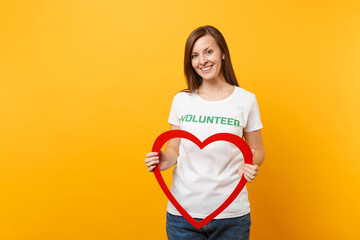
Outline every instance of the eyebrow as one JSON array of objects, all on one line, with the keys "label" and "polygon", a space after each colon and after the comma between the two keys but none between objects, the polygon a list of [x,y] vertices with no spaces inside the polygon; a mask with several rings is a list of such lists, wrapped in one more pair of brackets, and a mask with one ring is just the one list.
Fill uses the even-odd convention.
[{"label": "eyebrow", "polygon": [[[204,51],[205,51],[209,48],[213,47],[211,46],[209,46],[205,48]],[[196,53],[198,52],[192,52],[192,54]]]}]

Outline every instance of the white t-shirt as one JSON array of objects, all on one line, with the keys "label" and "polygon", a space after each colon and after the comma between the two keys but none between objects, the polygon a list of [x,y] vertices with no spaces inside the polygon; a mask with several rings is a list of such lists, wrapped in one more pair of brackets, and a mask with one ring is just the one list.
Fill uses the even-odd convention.
[{"label": "white t-shirt", "polygon": [[[181,139],[179,154],[177,161],[177,165],[174,169],[171,191],[174,196],[183,208],[194,218],[205,218],[222,204],[230,195],[240,181],[240,176],[238,170],[243,159],[241,152],[236,146],[231,143],[224,141],[217,141],[208,145],[201,150],[192,142],[186,139]],[[190,132],[194,135],[201,141],[216,133],[231,133],[243,137],[243,131],[248,132],[254,131],[262,128],[259,110],[255,95],[239,87],[235,87],[233,93],[225,99],[217,101],[206,101],[197,94],[193,93],[179,92],[174,97],[168,122],[176,126],[180,126],[180,129]],[[250,204],[248,200],[248,195],[246,185],[236,199],[221,213],[215,219],[238,217],[244,215],[250,212]],[[172,204],[169,200],[167,211],[174,215],[181,215]]]}]

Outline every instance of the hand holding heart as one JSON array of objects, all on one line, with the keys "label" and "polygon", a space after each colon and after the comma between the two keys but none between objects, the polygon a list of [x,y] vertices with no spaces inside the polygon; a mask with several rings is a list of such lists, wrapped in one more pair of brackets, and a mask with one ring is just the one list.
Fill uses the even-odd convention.
[{"label": "hand holding heart", "polygon": [[161,171],[162,171],[170,168],[176,164],[176,162],[177,156],[171,156],[167,155],[162,151],[160,150],[159,154],[156,152],[151,152],[146,154],[146,157],[145,162],[149,172],[153,172],[157,165],[159,165],[160,172]]},{"label": "hand holding heart", "polygon": [[[255,164],[252,165],[248,164],[241,164],[240,168],[239,168],[238,172],[240,176],[244,173],[244,176],[247,181],[248,182],[252,182],[258,174],[259,166]],[[255,154],[255,150],[253,149],[251,149],[252,153],[253,158]]]},{"label": "hand holding heart", "polygon": [[146,156],[145,163],[148,168],[149,173],[150,172],[153,172],[157,164],[159,164],[160,161],[159,156],[157,152],[149,152],[151,153],[147,153]]}]

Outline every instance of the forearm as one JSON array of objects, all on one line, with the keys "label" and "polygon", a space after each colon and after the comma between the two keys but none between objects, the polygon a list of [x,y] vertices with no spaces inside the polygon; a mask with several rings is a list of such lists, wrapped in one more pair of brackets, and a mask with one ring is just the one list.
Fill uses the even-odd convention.
[{"label": "forearm", "polygon": [[250,132],[244,132],[244,136],[247,143],[254,153],[253,154],[253,164],[259,166],[263,163],[265,153],[262,141],[261,132],[260,128],[259,130],[254,131]]},{"label": "forearm", "polygon": [[162,151],[160,151],[160,161],[159,165],[160,171],[166,170],[172,167],[176,164],[178,155],[178,151],[172,148],[166,148],[164,152]]},{"label": "forearm", "polygon": [[263,163],[264,159],[265,152],[263,148],[258,148],[260,149],[254,149],[255,151],[253,158],[253,164],[256,165],[260,166]]}]

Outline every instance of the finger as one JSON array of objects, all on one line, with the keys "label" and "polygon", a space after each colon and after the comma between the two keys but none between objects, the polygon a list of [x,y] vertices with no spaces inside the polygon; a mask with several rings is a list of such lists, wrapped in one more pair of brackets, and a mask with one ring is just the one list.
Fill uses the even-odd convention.
[{"label": "finger", "polygon": [[244,176],[245,178],[248,182],[252,182],[255,178],[255,176],[248,173],[244,172]]},{"label": "finger", "polygon": [[147,158],[145,160],[145,164],[146,163],[156,160],[159,160],[159,157],[157,156],[153,157]]},{"label": "finger", "polygon": [[244,167],[243,163],[240,163],[240,165],[238,171],[239,175],[241,176],[243,173],[243,165]]},{"label": "finger", "polygon": [[241,168],[238,169],[238,173],[241,177],[243,173],[243,172]]},{"label": "finger", "polygon": [[255,164],[254,165],[248,164],[244,164],[244,167],[251,169],[255,171],[258,171],[259,170],[259,166]]},{"label": "finger", "polygon": [[248,176],[244,174],[244,176],[247,182],[252,182],[252,179],[248,177]]},{"label": "finger", "polygon": [[146,164],[147,167],[150,167],[154,165],[156,165],[160,162],[157,160],[153,160],[155,161],[152,161]]},{"label": "finger", "polygon": [[146,156],[147,158],[155,156],[158,156],[158,153],[156,152],[149,152],[151,153],[147,153]]},{"label": "finger", "polygon": [[251,166],[253,165],[245,164],[240,164],[240,166],[238,170],[238,171],[241,177],[242,175],[243,174],[247,182],[252,182],[257,174],[257,172],[252,170],[253,169],[249,169],[247,165]]},{"label": "finger", "polygon": [[156,165],[149,167],[148,170],[149,172],[153,172],[157,165]]},{"label": "finger", "polygon": [[254,170],[247,167],[244,167],[243,169],[244,173],[246,173],[250,175],[256,176],[258,174],[257,171]]},{"label": "finger", "polygon": [[[253,179],[249,177],[249,176],[244,173],[244,177],[247,182],[252,182]],[[241,175],[241,177],[242,177],[242,176]]]}]

